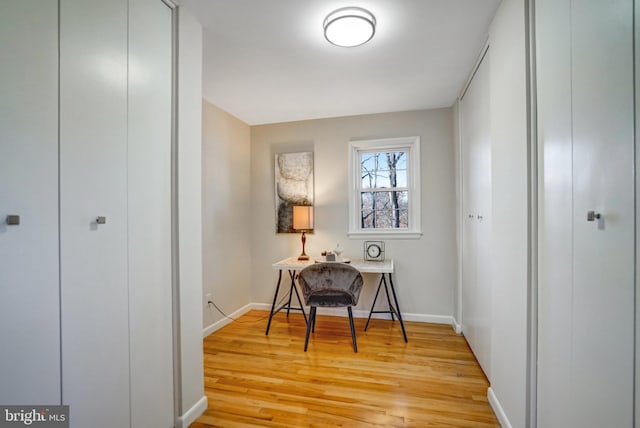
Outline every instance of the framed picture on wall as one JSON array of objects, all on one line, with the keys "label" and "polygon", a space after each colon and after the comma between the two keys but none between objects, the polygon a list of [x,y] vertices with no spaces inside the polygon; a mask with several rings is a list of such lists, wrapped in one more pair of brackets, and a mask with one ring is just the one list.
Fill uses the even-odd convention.
[{"label": "framed picture on wall", "polygon": [[275,155],[275,196],[276,218],[276,233],[297,233],[293,228],[293,206],[300,205],[313,206],[314,200],[314,165],[313,152],[304,152],[300,153],[281,153]]}]

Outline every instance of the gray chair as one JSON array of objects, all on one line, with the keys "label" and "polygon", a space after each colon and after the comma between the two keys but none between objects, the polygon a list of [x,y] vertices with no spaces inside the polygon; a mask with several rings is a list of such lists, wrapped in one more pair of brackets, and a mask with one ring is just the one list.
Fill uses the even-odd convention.
[{"label": "gray chair", "polygon": [[307,326],[304,351],[307,351],[309,336],[311,331],[315,331],[316,307],[347,307],[353,344],[354,352],[357,352],[357,346],[351,306],[357,305],[363,282],[362,274],[350,265],[342,263],[317,263],[304,268],[299,275],[299,283],[303,293],[305,304],[310,306],[309,320]]}]

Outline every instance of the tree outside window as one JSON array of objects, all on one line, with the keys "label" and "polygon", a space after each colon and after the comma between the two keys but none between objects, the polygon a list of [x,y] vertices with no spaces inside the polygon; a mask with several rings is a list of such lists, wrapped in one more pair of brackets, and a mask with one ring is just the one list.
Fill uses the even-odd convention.
[{"label": "tree outside window", "polygon": [[408,227],[408,215],[407,158],[407,152],[376,152],[370,153],[364,152],[360,154],[361,173],[360,208],[361,228],[365,229],[374,228],[395,229]]},{"label": "tree outside window", "polygon": [[350,168],[349,237],[356,237],[420,238],[421,234],[420,225],[420,156],[419,137],[408,137],[379,140],[350,141],[349,163]]}]

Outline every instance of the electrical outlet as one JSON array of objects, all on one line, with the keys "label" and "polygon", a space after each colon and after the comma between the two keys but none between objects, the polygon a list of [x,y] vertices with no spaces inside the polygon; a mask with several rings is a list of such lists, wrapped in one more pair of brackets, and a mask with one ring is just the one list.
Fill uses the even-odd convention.
[{"label": "electrical outlet", "polygon": [[208,302],[212,301],[212,295],[211,293],[207,293],[205,296],[205,300],[204,303],[205,309],[209,304]]}]

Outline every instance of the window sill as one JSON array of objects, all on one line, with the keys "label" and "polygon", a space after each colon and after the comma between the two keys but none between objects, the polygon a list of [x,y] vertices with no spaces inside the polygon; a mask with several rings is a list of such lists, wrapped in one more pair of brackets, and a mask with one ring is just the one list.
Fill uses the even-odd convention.
[{"label": "window sill", "polygon": [[347,233],[347,236],[351,239],[420,239],[422,236],[422,232],[413,230],[401,231],[392,231],[378,230],[376,231],[352,231]]}]

